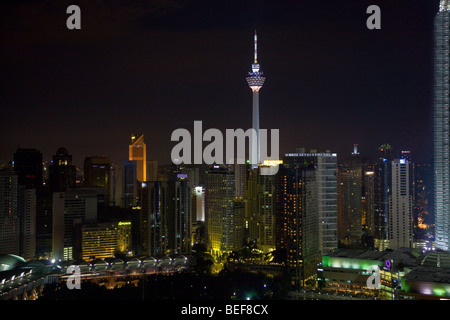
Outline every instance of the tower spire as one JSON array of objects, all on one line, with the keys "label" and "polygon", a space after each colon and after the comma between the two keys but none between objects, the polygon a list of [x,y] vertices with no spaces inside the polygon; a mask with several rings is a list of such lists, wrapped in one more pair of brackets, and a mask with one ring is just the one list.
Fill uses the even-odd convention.
[{"label": "tower spire", "polygon": [[254,42],[254,63],[257,64],[257,33],[255,29]]}]

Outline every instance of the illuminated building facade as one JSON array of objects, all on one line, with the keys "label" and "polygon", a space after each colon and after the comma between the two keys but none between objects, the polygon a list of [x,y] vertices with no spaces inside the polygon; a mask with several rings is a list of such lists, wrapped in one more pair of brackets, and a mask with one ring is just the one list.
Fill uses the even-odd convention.
[{"label": "illuminated building facade", "polygon": [[234,172],[225,167],[213,166],[205,173],[205,229],[207,245],[212,254],[217,255],[239,249],[243,243],[243,233],[244,215],[245,209],[238,205],[237,210],[237,214],[235,214],[235,187]]},{"label": "illuminated building facade", "polygon": [[450,300],[450,252],[442,251],[437,250],[437,251],[426,252],[417,259],[417,264],[421,267],[414,268],[401,279],[401,291],[399,295],[400,300]]},{"label": "illuminated building facade", "polygon": [[434,95],[434,168],[435,172],[434,177],[435,199],[436,247],[445,250],[450,250],[450,142],[450,126],[449,122],[450,116],[450,98],[449,94],[450,90],[450,3],[446,0],[441,0],[439,11],[435,17],[434,28],[434,76],[435,80]]},{"label": "illuminated building facade", "polygon": [[259,128],[260,130],[259,121],[259,92],[265,82],[265,78],[260,68],[257,58],[257,35],[255,30],[254,41],[254,62],[252,65],[252,71],[248,75],[246,79],[248,84],[252,91],[253,95],[252,122],[252,127],[256,133],[256,141],[252,141],[252,144],[250,156],[250,163],[253,168],[257,166],[261,162],[260,155],[260,141]]},{"label": "illuminated building facade", "polygon": [[337,177],[338,187],[338,235],[341,245],[347,247],[359,247],[362,242],[362,173],[362,163],[358,152],[353,152],[351,157],[347,158],[344,163],[339,165]]},{"label": "illuminated building facade", "polygon": [[[325,284],[323,288],[327,291],[343,293],[373,295],[382,299],[393,300],[397,300],[401,291],[404,289],[401,285],[403,277],[420,265],[417,262],[420,256],[420,252],[414,249],[406,248],[402,248],[392,251],[379,251],[348,249],[341,249],[322,257],[322,262],[319,266],[318,271],[318,278]],[[372,266],[378,266],[380,274],[380,285],[378,289],[368,288],[367,283],[368,278],[373,274],[371,270]]]},{"label": "illuminated building facade", "polygon": [[146,149],[146,145],[144,141],[144,134],[134,135],[134,133],[131,137],[131,143],[129,146],[129,161],[136,161],[136,177],[139,182],[147,181],[147,164]]},{"label": "illuminated building facade", "polygon": [[314,279],[317,273],[317,265],[320,261],[319,240],[319,223],[316,178],[314,165],[301,163],[292,163],[288,164],[284,163],[279,169],[278,196],[277,221],[277,249],[286,251],[287,261],[287,265],[292,273],[292,282],[295,287],[304,286],[308,279]]},{"label": "illuminated building facade", "polygon": [[81,239],[80,243],[81,247],[80,256],[82,260],[88,261],[96,259],[102,259],[114,257],[118,253],[127,254],[131,249],[131,221],[121,221],[119,222],[95,223],[82,224],[80,232],[81,234],[80,240]]},{"label": "illuminated building facade", "polygon": [[311,150],[307,152],[302,148],[298,148],[296,153],[285,154],[284,163],[295,163],[312,164],[315,169],[316,180],[319,221],[319,249],[322,254],[326,254],[334,250],[338,247],[338,238],[337,193],[337,154],[329,151],[323,152],[317,152],[317,150]]},{"label": "illuminated building facade", "polygon": [[258,169],[252,170],[249,175],[248,185],[246,199],[246,223],[248,226],[248,236],[249,240],[255,242],[258,249],[265,253],[275,250],[276,246],[276,236],[275,232],[276,228],[276,210],[277,206],[276,199],[277,199],[276,188],[277,179],[276,175],[261,175],[260,169],[264,165],[260,165]]},{"label": "illuminated building facade", "polygon": [[74,245],[73,241],[75,233],[75,225],[97,220],[97,214],[98,196],[96,191],[91,189],[83,189],[81,188],[64,192],[57,192],[53,193],[53,214],[52,233],[53,237],[52,248],[52,258],[57,260],[60,259],[65,261],[74,259]]},{"label": "illuminated building facade", "polygon": [[403,247],[412,247],[413,237],[413,222],[412,207],[413,203],[412,172],[412,164],[409,159],[402,158],[391,161],[392,185],[391,193],[389,197],[389,226],[388,230],[389,238],[389,249],[397,249]]},{"label": "illuminated building facade", "polygon": [[201,186],[195,186],[194,188],[193,205],[193,209],[195,212],[195,220],[198,221],[204,222],[205,220],[205,188]]},{"label": "illuminated building facade", "polygon": [[362,197],[362,215],[363,235],[365,239],[366,244],[373,248],[374,247],[375,227],[375,209],[374,205],[375,189],[375,169],[374,165],[368,164],[363,164],[363,174]]}]

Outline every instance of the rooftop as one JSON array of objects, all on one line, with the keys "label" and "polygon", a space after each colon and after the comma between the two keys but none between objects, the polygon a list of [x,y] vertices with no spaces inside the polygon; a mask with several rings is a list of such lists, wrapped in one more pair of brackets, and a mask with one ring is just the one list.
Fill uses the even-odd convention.
[{"label": "rooftop", "polygon": [[441,283],[450,284],[450,269],[433,267],[419,267],[415,268],[405,275],[404,278],[405,280],[414,281],[426,282]]}]

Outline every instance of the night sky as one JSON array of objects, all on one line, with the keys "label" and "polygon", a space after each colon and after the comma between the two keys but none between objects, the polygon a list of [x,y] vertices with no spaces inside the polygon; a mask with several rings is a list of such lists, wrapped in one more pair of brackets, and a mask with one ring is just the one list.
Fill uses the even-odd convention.
[{"label": "night sky", "polygon": [[[358,142],[362,156],[374,157],[377,147],[388,141],[397,150],[411,150],[416,161],[432,161],[433,39],[433,20],[439,6],[439,0],[304,0],[290,1],[270,0],[122,1],[70,1],[2,1],[0,8],[0,59],[1,71],[0,164],[10,162],[18,146],[38,148],[48,161],[60,146],[66,147],[80,167],[86,155],[109,155],[114,162],[127,159],[131,133],[144,133],[148,152],[147,159],[169,164],[171,148],[177,143],[170,141],[172,130],[184,127],[193,132],[193,120],[202,120],[204,129],[249,128],[251,124],[252,95],[245,79],[253,61],[253,32],[258,31],[258,60],[267,79],[260,93],[260,128],[280,129],[280,153],[290,152],[301,146],[337,152],[341,160],[350,153]],[[81,9],[81,30],[68,30],[66,7],[76,3]],[[381,30],[368,30],[366,8],[373,3],[381,8]]]}]

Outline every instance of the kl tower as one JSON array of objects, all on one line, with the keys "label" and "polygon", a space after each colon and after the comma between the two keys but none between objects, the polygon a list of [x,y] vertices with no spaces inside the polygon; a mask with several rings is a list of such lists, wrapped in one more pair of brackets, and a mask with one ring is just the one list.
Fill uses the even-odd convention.
[{"label": "kl tower", "polygon": [[246,79],[248,84],[252,91],[253,95],[252,123],[252,127],[255,131],[256,135],[256,141],[252,140],[251,152],[250,157],[250,164],[252,168],[257,167],[260,162],[260,144],[259,121],[259,91],[264,84],[265,78],[260,70],[260,66],[257,60],[257,35],[255,29],[254,42],[254,62],[252,65],[252,72],[249,72],[248,76]]}]

